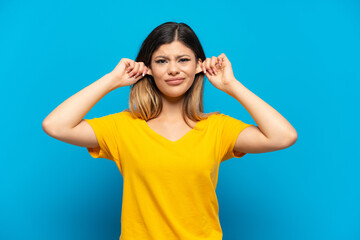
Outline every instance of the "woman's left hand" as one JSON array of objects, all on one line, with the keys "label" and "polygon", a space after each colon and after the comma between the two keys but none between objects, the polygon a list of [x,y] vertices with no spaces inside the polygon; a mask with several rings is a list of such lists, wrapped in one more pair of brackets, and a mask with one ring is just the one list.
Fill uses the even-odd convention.
[{"label": "woman's left hand", "polygon": [[208,78],[212,85],[219,89],[223,91],[225,91],[231,86],[234,81],[237,81],[234,76],[230,61],[228,59],[224,53],[223,53],[216,57],[214,56],[210,58],[206,58],[205,61],[202,62],[201,67],[207,78]]}]

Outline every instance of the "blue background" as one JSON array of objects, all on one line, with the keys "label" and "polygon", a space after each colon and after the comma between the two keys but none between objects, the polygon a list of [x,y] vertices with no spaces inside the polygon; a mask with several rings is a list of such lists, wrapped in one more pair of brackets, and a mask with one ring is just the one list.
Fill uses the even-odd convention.
[{"label": "blue background", "polygon": [[[123,57],[134,59],[143,40],[156,26],[168,21],[185,22],[193,28],[203,45],[207,58],[225,53],[232,64],[235,76],[246,87],[274,108],[288,120],[298,132],[298,139],[294,146],[280,151],[258,154],[248,154],[240,159],[233,158],[221,164],[217,189],[224,240],[247,240],[360,239],[360,184],[359,129],[359,102],[358,97],[360,74],[360,2],[355,0],[241,1],[99,1],[1,1],[0,8],[0,56],[2,148],[0,174],[0,240],[21,239],[119,239],[122,193],[122,177],[114,162],[104,159],[93,159],[84,148],[68,144],[50,137],[42,130],[42,121],[51,111],[68,98],[112,70]],[[204,100],[205,112],[219,111],[248,123],[256,124],[244,107],[232,97],[217,89],[206,79]],[[86,118],[98,117],[121,111],[128,107],[129,87],[123,87],[108,94],[91,109]]]}]

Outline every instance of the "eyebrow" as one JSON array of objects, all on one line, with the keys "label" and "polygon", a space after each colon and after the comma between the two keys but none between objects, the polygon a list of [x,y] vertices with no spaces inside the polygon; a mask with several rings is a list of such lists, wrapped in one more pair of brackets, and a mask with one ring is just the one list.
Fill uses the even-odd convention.
[{"label": "eyebrow", "polygon": [[[154,57],[156,58],[154,59],[159,58],[162,57],[160,58],[170,59],[168,57],[164,56],[156,56],[158,57]],[[186,56],[190,57],[190,55],[188,55],[184,54],[186,55],[180,55],[176,57],[178,58],[182,58],[180,57]]]}]

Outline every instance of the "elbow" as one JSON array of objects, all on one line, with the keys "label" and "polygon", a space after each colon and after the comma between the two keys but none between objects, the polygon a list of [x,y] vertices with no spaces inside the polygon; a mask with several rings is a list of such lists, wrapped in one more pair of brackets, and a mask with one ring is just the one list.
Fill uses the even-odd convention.
[{"label": "elbow", "polygon": [[44,120],[42,123],[42,128],[45,133],[49,135],[49,131],[50,133],[48,123]]},{"label": "elbow", "polygon": [[295,144],[297,140],[297,138],[298,136],[296,131],[292,133],[291,132],[290,136],[289,136],[286,138],[283,139],[287,139],[283,141],[283,147],[286,148],[291,146]]},{"label": "elbow", "polygon": [[45,119],[42,123],[42,128],[44,132],[48,135],[52,137],[55,136],[53,129],[52,129],[49,124]]},{"label": "elbow", "polygon": [[289,147],[295,144],[297,140],[297,133],[295,132],[291,133],[288,133],[278,137],[277,140],[274,140],[272,141],[275,147],[276,146],[280,151],[280,149],[284,149]]}]

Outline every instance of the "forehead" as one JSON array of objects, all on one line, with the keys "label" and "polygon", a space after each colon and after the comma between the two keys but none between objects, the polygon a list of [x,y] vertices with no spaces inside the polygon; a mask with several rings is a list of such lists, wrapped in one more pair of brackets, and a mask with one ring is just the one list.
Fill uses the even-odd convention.
[{"label": "forehead", "polygon": [[153,57],[155,57],[159,55],[166,56],[170,56],[174,55],[175,56],[179,55],[188,54],[191,56],[194,56],[194,54],[192,50],[186,46],[181,42],[177,41],[175,41],[173,42],[168,44],[164,44],[159,47],[153,54]]}]

